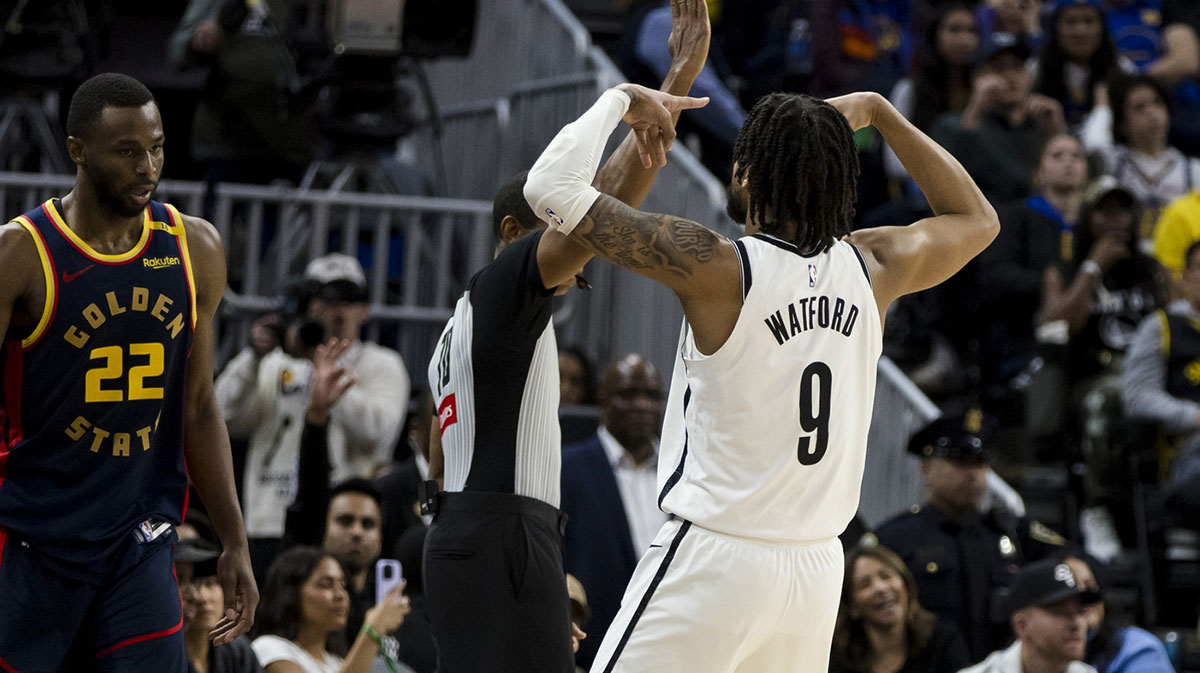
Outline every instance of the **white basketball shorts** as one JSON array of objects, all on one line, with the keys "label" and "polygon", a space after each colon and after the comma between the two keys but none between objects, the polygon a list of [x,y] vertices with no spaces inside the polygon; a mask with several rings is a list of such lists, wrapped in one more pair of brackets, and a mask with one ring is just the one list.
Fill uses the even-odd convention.
[{"label": "white basketball shorts", "polygon": [[843,549],[837,538],[811,543],[780,543],[732,536],[708,530],[677,518],[666,522],[634,571],[620,608],[601,645],[591,669],[592,673],[661,673],[668,670],[690,673],[792,673],[799,671],[826,673],[844,573]]}]

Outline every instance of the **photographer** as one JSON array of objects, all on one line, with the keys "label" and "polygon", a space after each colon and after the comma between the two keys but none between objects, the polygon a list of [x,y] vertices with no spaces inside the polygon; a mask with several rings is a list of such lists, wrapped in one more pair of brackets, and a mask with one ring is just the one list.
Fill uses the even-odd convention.
[{"label": "photographer", "polygon": [[333,483],[355,476],[368,476],[376,467],[389,463],[409,394],[410,380],[400,355],[389,349],[359,340],[360,330],[368,316],[365,275],[356,259],[335,252],[312,261],[304,272],[308,289],[296,310],[306,321],[293,320],[283,329],[277,316],[261,318],[252,327],[249,346],[229,363],[215,384],[219,404],[232,436],[249,439],[243,482],[243,499],[252,558],[257,576],[279,550],[286,511],[295,494],[301,433],[308,404],[313,348],[330,337],[349,342],[338,363],[346,369],[342,381],[345,391],[326,411]]}]

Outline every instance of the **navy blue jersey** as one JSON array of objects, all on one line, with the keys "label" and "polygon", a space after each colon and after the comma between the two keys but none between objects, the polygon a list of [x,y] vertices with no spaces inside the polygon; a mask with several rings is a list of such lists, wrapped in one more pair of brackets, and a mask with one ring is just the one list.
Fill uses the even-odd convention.
[{"label": "navy blue jersey", "polygon": [[0,403],[0,527],[84,575],[104,572],[112,549],[148,517],[157,516],[178,524],[185,508],[186,478],[183,449],[183,423],[186,370],[196,316],[195,288],[182,218],[173,207],[152,201],[145,210],[143,234],[132,250],[120,255],[99,254],[69,229],[59,213],[56,199],[16,219],[33,237],[41,259],[47,296],[38,322],[27,335],[7,335],[0,361],[3,385]]}]

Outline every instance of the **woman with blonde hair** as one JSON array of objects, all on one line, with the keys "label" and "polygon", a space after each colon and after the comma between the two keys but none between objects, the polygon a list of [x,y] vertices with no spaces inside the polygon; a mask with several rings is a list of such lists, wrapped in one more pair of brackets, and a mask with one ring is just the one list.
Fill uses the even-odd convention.
[{"label": "woman with blonde hair", "polygon": [[954,673],[970,665],[965,640],[954,626],[937,620],[934,615],[920,606],[914,577],[901,559],[893,552],[883,546],[858,546],[847,553],[841,603],[833,637],[830,670],[835,673]]}]

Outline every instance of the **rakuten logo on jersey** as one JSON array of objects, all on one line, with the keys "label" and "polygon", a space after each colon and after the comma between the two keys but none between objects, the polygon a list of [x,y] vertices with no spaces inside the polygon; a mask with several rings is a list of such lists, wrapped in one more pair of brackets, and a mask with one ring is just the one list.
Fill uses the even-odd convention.
[{"label": "rakuten logo on jersey", "polygon": [[439,421],[441,433],[444,433],[447,428],[457,422],[455,395],[452,393],[443,399],[438,408]]}]

